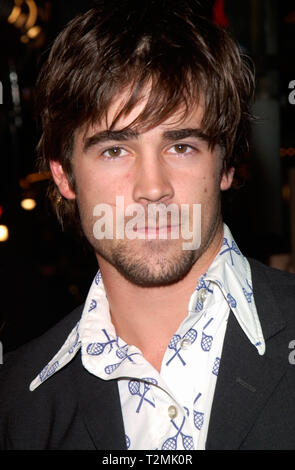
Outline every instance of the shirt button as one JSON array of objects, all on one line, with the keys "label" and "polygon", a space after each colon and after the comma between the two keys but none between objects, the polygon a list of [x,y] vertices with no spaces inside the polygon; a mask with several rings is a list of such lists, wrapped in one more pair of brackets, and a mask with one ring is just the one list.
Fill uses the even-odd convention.
[{"label": "shirt button", "polygon": [[177,409],[174,405],[170,405],[172,406],[169,406],[168,410],[168,414],[169,418],[174,419],[177,415]]},{"label": "shirt button", "polygon": [[207,292],[206,289],[202,288],[202,290],[201,288],[198,294],[198,298],[200,302],[201,301],[203,304],[207,296]]},{"label": "shirt button", "polygon": [[188,338],[183,338],[180,342],[179,344],[181,348],[181,349],[185,350],[189,348],[190,347],[192,343],[191,342]]}]

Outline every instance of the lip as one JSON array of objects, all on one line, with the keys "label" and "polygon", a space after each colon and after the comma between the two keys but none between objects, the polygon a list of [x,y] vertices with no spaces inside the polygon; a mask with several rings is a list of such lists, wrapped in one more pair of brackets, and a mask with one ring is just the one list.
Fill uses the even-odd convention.
[{"label": "lip", "polygon": [[154,227],[150,226],[140,227],[133,231],[147,235],[159,235],[157,236],[165,235],[169,233],[179,231],[179,226],[177,225],[164,225],[166,226]]}]

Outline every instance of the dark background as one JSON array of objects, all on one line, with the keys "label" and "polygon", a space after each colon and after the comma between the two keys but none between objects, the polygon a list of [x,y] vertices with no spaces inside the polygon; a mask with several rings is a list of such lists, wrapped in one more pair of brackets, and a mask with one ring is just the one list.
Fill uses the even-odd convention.
[{"label": "dark background", "polygon": [[[36,180],[35,149],[38,137],[33,109],[34,84],[39,70],[55,37],[70,19],[80,12],[85,11],[96,2],[88,0],[41,0],[35,1],[39,13],[35,23],[40,29],[39,35],[30,39],[26,27],[7,21],[14,5],[14,0],[0,0],[0,80],[3,86],[3,102],[0,106],[0,223],[8,226],[10,235],[8,241],[0,243],[0,339],[5,353],[24,343],[43,332],[83,301],[97,268],[94,256],[83,240],[61,230],[46,198],[46,180]],[[243,187],[226,201],[224,216],[244,254],[259,259],[267,264],[291,271],[294,271],[295,235],[294,183],[295,153],[295,106],[289,103],[289,83],[295,79],[295,0],[208,0],[204,5],[204,13],[231,31],[245,51],[253,58],[257,69],[257,89],[253,112],[261,119],[253,126],[251,151],[245,156],[242,171],[245,182]],[[32,195],[38,203],[34,211],[24,211],[19,204],[25,195]],[[22,14],[29,15],[28,3],[23,1]]]}]

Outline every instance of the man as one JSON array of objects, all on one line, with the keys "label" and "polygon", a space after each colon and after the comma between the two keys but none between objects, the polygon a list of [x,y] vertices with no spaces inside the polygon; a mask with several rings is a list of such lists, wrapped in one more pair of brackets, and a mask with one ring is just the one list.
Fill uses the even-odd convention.
[{"label": "man", "polygon": [[59,220],[78,224],[94,249],[99,267],[85,303],[43,336],[7,357],[1,371],[1,449],[142,449],[175,450],[222,449],[295,449],[294,367],[288,359],[290,343],[295,337],[293,276],[270,269],[243,256],[221,216],[221,192],[230,188],[239,159],[246,147],[250,115],[248,108],[253,92],[253,75],[233,40],[224,32],[199,15],[199,4],[193,1],[102,1],[97,8],[73,20],[56,40],[38,81],[38,104],[43,126],[39,155],[44,168],[50,168],[53,179],[51,194]]}]

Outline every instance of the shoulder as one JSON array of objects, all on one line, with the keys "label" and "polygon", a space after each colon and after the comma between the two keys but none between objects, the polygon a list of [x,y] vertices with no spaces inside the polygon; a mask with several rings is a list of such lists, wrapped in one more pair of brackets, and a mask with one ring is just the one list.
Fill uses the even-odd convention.
[{"label": "shoulder", "polygon": [[[30,383],[59,350],[74,327],[81,317],[83,306],[79,306],[73,312],[68,315],[44,334],[14,351],[4,355],[3,363],[0,367],[0,448],[5,447],[3,440],[8,438],[9,433],[9,429],[16,428],[22,429],[21,420],[26,426],[28,430],[22,434],[25,435],[30,433],[28,425],[33,418],[50,415],[50,408],[54,406],[55,396],[59,394],[58,387],[65,387],[66,379],[63,379],[59,386],[59,381],[54,381],[47,389],[46,395],[41,389],[39,393],[33,393],[29,391]],[[36,436],[34,438],[38,439],[40,437]]]},{"label": "shoulder", "polygon": [[295,286],[295,274],[284,271],[274,268],[267,266],[261,262],[251,258],[248,258],[249,264],[250,264],[253,281],[264,281],[274,283],[285,284],[291,286]]},{"label": "shoulder", "polygon": [[3,365],[0,366],[0,384],[2,381],[3,374],[8,375],[12,369],[13,372],[18,374],[26,372],[38,373],[40,371],[39,367],[45,365],[57,352],[63,344],[68,336],[79,320],[82,313],[83,307],[82,304],[42,335],[29,342],[4,356]]},{"label": "shoulder", "polygon": [[251,269],[253,292],[259,315],[262,320],[265,318],[265,322],[270,323],[277,323],[280,315],[288,325],[292,330],[294,336],[295,332],[295,274],[269,267],[260,262],[253,259],[248,259]]}]

